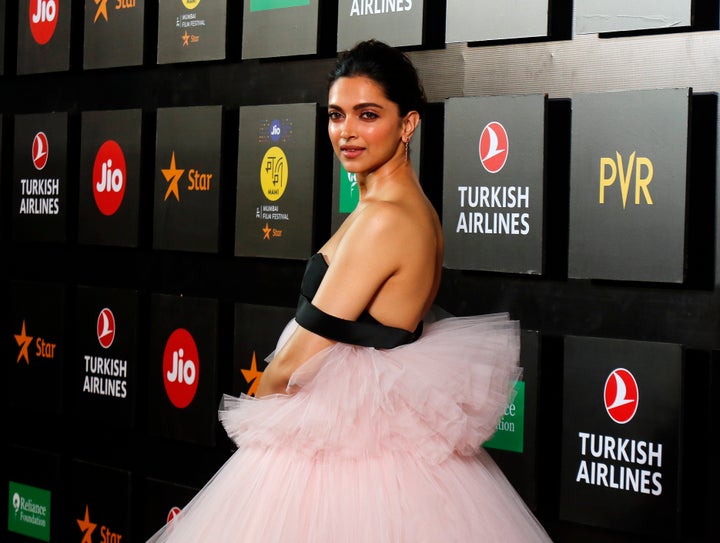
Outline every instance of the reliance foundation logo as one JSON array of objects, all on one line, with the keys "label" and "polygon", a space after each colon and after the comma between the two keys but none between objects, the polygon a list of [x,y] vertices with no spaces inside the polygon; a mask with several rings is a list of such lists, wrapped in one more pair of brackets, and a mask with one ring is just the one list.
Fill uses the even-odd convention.
[{"label": "reliance foundation logo", "polygon": [[38,540],[50,542],[51,496],[50,491],[9,481],[9,490],[8,531],[27,536]]}]

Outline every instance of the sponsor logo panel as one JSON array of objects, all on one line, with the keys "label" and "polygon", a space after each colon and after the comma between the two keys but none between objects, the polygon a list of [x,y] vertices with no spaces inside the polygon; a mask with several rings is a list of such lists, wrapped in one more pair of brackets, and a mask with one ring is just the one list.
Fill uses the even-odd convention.
[{"label": "sponsor logo panel", "polygon": [[236,206],[236,232],[235,255],[266,256],[282,258],[306,258],[309,254],[312,235],[315,143],[313,138],[307,138],[304,134],[314,134],[317,115],[317,104],[292,104],[272,106],[245,106],[240,108],[240,127],[238,157],[238,186]]},{"label": "sponsor logo panel", "polygon": [[217,394],[218,300],[161,294],[154,294],[152,298],[149,379],[149,410],[148,427],[151,434],[198,444],[213,446],[215,442],[215,425],[217,421]]},{"label": "sponsor logo panel", "polygon": [[404,46],[420,45],[422,41],[424,14],[424,2],[420,0],[383,0],[371,2],[359,0],[340,0],[338,7],[337,51],[342,51],[350,48],[357,42],[371,35],[375,38],[397,47]]},{"label": "sponsor logo panel", "polygon": [[145,4],[144,0],[85,0],[85,6],[83,64],[84,69],[90,69],[140,65],[143,61]]},{"label": "sponsor logo panel", "polygon": [[232,394],[237,396],[243,393],[253,397],[258,387],[264,370],[267,365],[266,358],[273,351],[282,332],[286,326],[294,316],[294,308],[255,305],[251,304],[235,304],[235,334],[233,384]]},{"label": "sponsor logo panel", "polygon": [[590,34],[666,28],[678,28],[690,26],[692,19],[692,0],[636,0],[631,3],[618,3],[613,0],[576,0],[574,7],[575,26],[573,31],[577,34]]},{"label": "sponsor logo panel", "polygon": [[9,492],[8,501],[9,506],[8,517],[8,531],[46,542],[50,542],[51,514],[51,491],[19,483],[11,480],[8,487]]},{"label": "sponsor logo panel", "polygon": [[[221,135],[222,129],[222,106],[197,106],[186,108],[164,108],[157,111],[156,152],[153,244],[156,249],[161,249],[206,252],[217,252],[219,229]],[[191,131],[196,135],[192,138],[186,137],[187,131]]]},{"label": "sponsor logo panel", "polygon": [[158,24],[158,40],[157,63],[161,64],[194,61],[225,59],[226,53],[227,1],[184,0],[180,2],[160,1]]},{"label": "sponsor logo panel", "polygon": [[445,263],[448,268],[483,270],[533,274],[543,273],[544,144],[546,97],[541,95],[522,96],[468,97],[449,99],[446,104],[443,204],[443,226],[446,240]]},{"label": "sponsor logo panel", "polygon": [[579,94],[573,98],[572,109],[568,275],[573,278],[583,278],[680,283],[684,280],[685,252],[685,231],[688,143],[689,88]]},{"label": "sponsor logo panel", "polygon": [[[64,357],[65,291],[63,287],[57,284],[16,281],[11,284],[11,312],[9,316],[10,330],[8,339],[13,347],[11,362],[8,371],[7,403],[12,407],[20,409],[24,412],[46,411],[50,410],[59,413],[61,408],[63,361]],[[27,397],[43,396],[44,402],[28,402]]]},{"label": "sponsor logo panel", "polygon": [[141,143],[141,110],[118,110],[82,112],[81,159],[80,171],[78,239],[81,243],[133,247],[137,246],[139,233],[139,219]]},{"label": "sponsor logo panel", "polygon": [[22,0],[18,5],[18,36],[17,59],[17,74],[25,74],[64,71],[69,69],[70,17],[71,6],[69,0]]},{"label": "sponsor logo panel", "polygon": [[545,2],[533,0],[509,0],[505,2],[490,3],[473,0],[455,0],[447,3],[445,30],[445,39],[446,43],[482,41],[549,36],[549,2]]},{"label": "sponsor logo panel", "polygon": [[121,542],[130,540],[130,473],[124,470],[74,459],[73,458],[70,471],[71,485],[71,500],[67,506],[68,512],[67,534],[72,536],[72,541],[91,543],[96,542]]},{"label": "sponsor logo panel", "polygon": [[65,242],[66,233],[67,155],[67,114],[62,113],[20,115],[16,116],[12,207],[13,239],[22,242]]},{"label": "sponsor logo panel", "polygon": [[138,331],[137,327],[139,299],[137,291],[121,289],[103,289],[81,286],[77,288],[75,339],[77,347],[77,362],[73,364],[75,407],[77,417],[104,421],[124,427],[132,426],[136,393],[135,386],[137,369]]},{"label": "sponsor logo panel", "polygon": [[565,373],[563,379],[563,416],[561,490],[561,517],[565,520],[630,532],[660,535],[672,533],[678,528],[679,470],[679,443],[682,397],[682,350],[680,345],[626,340],[579,337],[566,337],[565,342]]},{"label": "sponsor logo panel", "polygon": [[316,54],[318,47],[318,12],[319,0],[252,0],[244,2],[242,26],[242,59],[279,57]]}]

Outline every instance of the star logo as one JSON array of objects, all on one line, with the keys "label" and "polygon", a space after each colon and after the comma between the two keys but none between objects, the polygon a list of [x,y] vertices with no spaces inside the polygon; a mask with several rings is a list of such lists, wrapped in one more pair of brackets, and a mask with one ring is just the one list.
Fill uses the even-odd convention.
[{"label": "star logo", "polygon": [[270,228],[268,223],[267,222],[265,226],[262,230],[264,234],[263,239],[270,239],[270,236],[271,228]]},{"label": "star logo", "polygon": [[185,47],[189,46],[189,42],[190,36],[186,30],[185,33],[182,35],[183,45]]},{"label": "star logo", "polygon": [[247,383],[251,385],[248,391],[248,395],[253,396],[255,395],[261,379],[263,372],[257,370],[257,366],[256,355],[254,351],[253,352],[251,366],[250,370],[242,369],[241,368],[241,372]]},{"label": "star logo", "polygon": [[177,201],[180,202],[178,183],[184,172],[184,169],[177,169],[176,167],[175,154],[173,150],[171,161],[170,168],[161,170],[166,180],[169,184],[163,201],[166,201],[171,193],[175,195]]},{"label": "star logo", "polygon": [[26,335],[26,327],[25,320],[23,320],[21,330],[21,334],[15,334],[14,336],[18,345],[20,349],[16,363],[20,362],[21,358],[24,358],[27,365],[29,365],[29,357],[28,348],[33,338],[34,337]]},{"label": "star logo", "polygon": [[94,0],[96,5],[98,5],[98,9],[95,15],[93,23],[97,22],[98,18],[102,15],[106,22],[108,21],[107,8],[107,0]]},{"label": "star logo", "polygon": [[76,519],[79,526],[84,535],[83,536],[81,543],[92,543],[92,534],[98,524],[90,522],[89,515],[89,509],[87,503],[86,505],[85,515],[84,519]]}]

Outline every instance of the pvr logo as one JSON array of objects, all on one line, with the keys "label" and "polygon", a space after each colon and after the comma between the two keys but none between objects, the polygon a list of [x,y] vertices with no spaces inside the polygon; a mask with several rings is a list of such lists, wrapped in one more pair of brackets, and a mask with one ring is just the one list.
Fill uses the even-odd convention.
[{"label": "pvr logo", "polygon": [[509,139],[506,131],[503,125],[496,120],[487,124],[482,131],[479,143],[479,156],[482,164],[486,171],[490,173],[497,173],[503,168],[508,158],[509,146]]},{"label": "pvr logo", "polygon": [[601,157],[600,164],[599,203],[605,204],[605,190],[612,186],[619,177],[619,181],[623,207],[625,209],[631,182],[634,173],[634,205],[641,205],[641,193],[648,205],[654,205],[648,187],[653,178],[654,170],[652,161],[646,157],[636,157],[635,150],[631,155],[625,165],[621,155],[617,150],[615,159],[608,157]]},{"label": "pvr logo", "polygon": [[39,171],[43,169],[47,164],[49,152],[49,144],[47,136],[44,132],[38,132],[33,139],[32,150],[32,159],[34,167]]},{"label": "pvr logo", "polygon": [[[173,194],[178,202],[180,201],[179,187],[179,183],[186,169],[177,169],[176,164],[175,151],[172,152],[170,167],[166,169],[161,169],[164,179],[169,183],[163,201],[167,201],[168,197]],[[212,188],[213,173],[203,173],[195,169],[190,169],[188,173],[188,182],[185,188],[189,191],[209,192]]]},{"label": "pvr logo", "polygon": [[19,349],[19,353],[15,363],[19,363],[21,359],[24,359],[26,364],[30,366],[29,355],[29,348],[34,338],[35,340],[35,356],[39,358],[54,359],[54,353],[57,345],[47,341],[41,337],[35,338],[26,334],[26,325],[25,320],[23,320],[20,334],[15,334],[14,336]]},{"label": "pvr logo", "polygon": [[59,8],[59,0],[31,0],[29,3],[29,23],[31,32],[34,39],[38,44],[43,45],[49,42],[53,35],[57,24]]},{"label": "pvr logo", "polygon": [[162,371],[164,384],[167,395],[173,405],[180,409],[187,407],[194,399],[199,382],[200,370],[198,350],[192,335],[184,328],[175,329],[168,339],[164,350]]},{"label": "pvr logo", "polygon": [[[75,519],[83,535],[81,543],[93,543],[93,533],[99,524],[91,522],[89,514],[89,506],[86,504],[85,514],[83,519]],[[101,543],[121,543],[123,539],[123,535],[119,533],[116,533],[106,526],[101,526],[100,529]]]},{"label": "pvr logo", "polygon": [[182,0],[183,5],[188,9],[191,10],[195,9],[199,4],[201,0]]},{"label": "pvr logo", "polygon": [[93,169],[92,180],[93,193],[96,205],[100,212],[106,216],[111,216],[116,212],[122,203],[126,187],[127,172],[124,154],[119,144],[113,140],[107,140],[101,146],[96,155]]},{"label": "pvr logo", "polygon": [[633,375],[627,369],[621,368],[617,368],[611,372],[606,381],[604,389],[604,403],[608,414],[612,420],[619,424],[624,424],[630,421],[634,416],[637,410],[639,398],[639,392],[637,383]]},{"label": "pvr logo", "polygon": [[115,320],[113,312],[108,308],[103,308],[98,315],[96,327],[98,340],[101,346],[106,349],[112,345],[115,335]]}]

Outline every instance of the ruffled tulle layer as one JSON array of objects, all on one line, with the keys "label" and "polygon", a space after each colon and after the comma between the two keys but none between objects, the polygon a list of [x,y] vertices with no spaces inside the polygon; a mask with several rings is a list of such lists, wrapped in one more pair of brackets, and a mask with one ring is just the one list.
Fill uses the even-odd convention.
[{"label": "ruffled tulle layer", "polygon": [[[518,377],[519,325],[503,314],[443,319],[427,325],[420,340],[388,351],[337,343],[318,354],[294,373],[288,388],[292,393],[261,398],[224,396],[219,418],[239,449],[171,523],[162,529],[149,541],[196,542],[382,543],[517,542],[549,541],[545,532],[481,445],[492,435],[508,401],[514,380]],[[278,343],[280,347],[297,324],[291,320]]]}]

